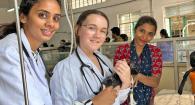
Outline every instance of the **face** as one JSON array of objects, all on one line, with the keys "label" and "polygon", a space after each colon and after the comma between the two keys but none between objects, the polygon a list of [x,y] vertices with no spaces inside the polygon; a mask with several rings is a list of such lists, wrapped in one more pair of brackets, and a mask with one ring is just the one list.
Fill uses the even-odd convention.
[{"label": "face", "polygon": [[59,21],[61,16],[60,13],[60,7],[57,1],[55,0],[40,0],[35,4],[33,5],[28,15],[29,16],[26,16],[23,14],[20,15],[20,19],[23,24],[24,31],[31,45],[32,44],[39,44],[39,45],[51,39],[54,34],[59,27]]},{"label": "face", "polygon": [[155,26],[154,26],[150,24],[146,23],[138,27],[137,28],[135,31],[135,38],[134,38],[136,46],[142,47],[142,49],[145,45],[146,44],[150,42],[154,37],[155,33]]},{"label": "face", "polygon": [[78,32],[77,34],[79,38],[79,45],[84,51],[88,51],[92,52],[100,48],[101,46],[104,42],[105,41],[108,29],[108,25],[107,21],[103,16],[94,14],[89,14],[91,15],[88,15],[86,19],[83,22],[81,26],[77,26],[77,32]]}]

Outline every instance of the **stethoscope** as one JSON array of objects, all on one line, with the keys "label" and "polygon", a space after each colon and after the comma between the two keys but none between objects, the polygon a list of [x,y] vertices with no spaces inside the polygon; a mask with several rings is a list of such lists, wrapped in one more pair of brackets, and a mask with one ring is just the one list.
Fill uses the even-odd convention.
[{"label": "stethoscope", "polygon": [[[78,58],[81,64],[80,70],[84,78],[87,83],[88,86],[93,93],[93,94],[97,95],[103,88],[102,82],[101,81],[97,74],[95,73],[94,69],[90,66],[84,63],[81,59],[78,53],[77,48],[75,50],[77,58]],[[96,77],[101,85],[100,89],[96,92],[94,91],[93,90],[91,86],[88,81],[84,72],[84,68],[88,68]],[[104,71],[101,65],[100,61],[106,66],[109,68],[109,71],[112,75],[113,73],[113,72],[108,66],[98,55],[94,53],[94,54],[98,60],[98,61],[100,65],[100,69],[101,68],[103,74]]]},{"label": "stethoscope", "polygon": [[[32,59],[29,54],[23,43],[22,42],[22,47],[25,54],[26,55],[29,62],[33,70],[35,70],[35,66]],[[48,71],[47,69],[46,72],[50,78],[51,76],[52,78],[53,73]],[[44,61],[43,63],[44,67],[45,67]],[[38,51],[39,53],[39,48]]]}]

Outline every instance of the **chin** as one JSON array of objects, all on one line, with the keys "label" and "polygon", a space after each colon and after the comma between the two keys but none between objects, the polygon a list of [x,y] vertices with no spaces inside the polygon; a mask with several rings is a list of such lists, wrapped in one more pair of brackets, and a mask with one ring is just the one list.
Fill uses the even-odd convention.
[{"label": "chin", "polygon": [[51,40],[52,37],[44,37],[43,40],[43,42],[47,42],[47,41]]}]

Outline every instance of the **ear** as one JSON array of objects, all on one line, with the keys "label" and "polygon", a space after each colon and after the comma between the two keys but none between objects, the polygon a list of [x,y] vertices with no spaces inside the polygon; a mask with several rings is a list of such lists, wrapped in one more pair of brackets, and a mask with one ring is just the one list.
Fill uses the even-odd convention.
[{"label": "ear", "polygon": [[21,23],[26,23],[27,21],[27,16],[22,13],[20,15],[20,19]]},{"label": "ear", "polygon": [[78,34],[79,26],[77,24],[75,27],[75,35],[78,36]]}]

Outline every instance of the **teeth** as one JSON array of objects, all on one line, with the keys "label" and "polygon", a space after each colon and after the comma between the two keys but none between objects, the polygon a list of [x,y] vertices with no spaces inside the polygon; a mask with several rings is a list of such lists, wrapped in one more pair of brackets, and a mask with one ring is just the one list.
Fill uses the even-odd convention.
[{"label": "teeth", "polygon": [[47,29],[43,29],[42,32],[47,35],[50,35],[52,32]]}]

